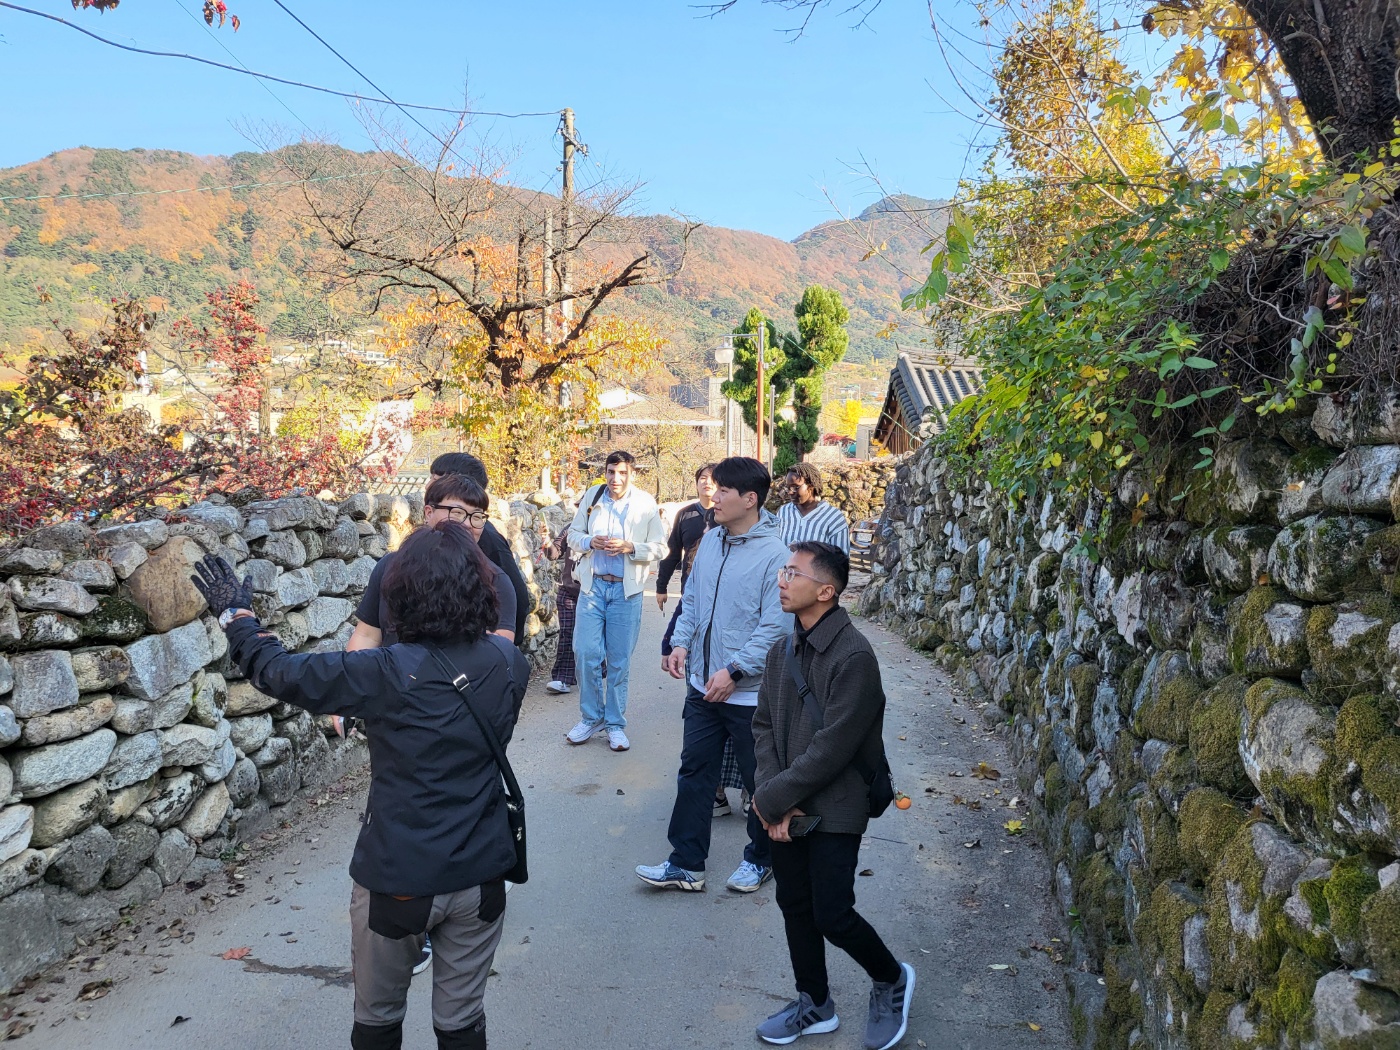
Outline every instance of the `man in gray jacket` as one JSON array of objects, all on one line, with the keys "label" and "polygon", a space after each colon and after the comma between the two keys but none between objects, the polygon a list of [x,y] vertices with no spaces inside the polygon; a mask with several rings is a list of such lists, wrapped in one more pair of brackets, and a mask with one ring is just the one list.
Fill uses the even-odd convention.
[{"label": "man in gray jacket", "polygon": [[[774,645],[767,657],[753,723],[757,768],[753,807],[771,838],[779,908],[782,913],[799,998],[758,1026],[757,1035],[769,1043],[788,1044],[799,1036],[833,1031],[840,1022],[829,991],[824,949],[826,940],[842,949],[867,971],[873,982],[864,1045],[868,1050],[889,1050],[905,1035],[915,979],[913,968],[896,960],[872,926],[855,911],[855,882],[861,838],[870,817],[870,779],[882,766],[884,697],[879,666],[872,648],[838,603],[849,576],[849,559],[838,546],[815,541],[793,543],[793,552],[780,576],[782,608],[796,617],[795,635]],[[804,697],[788,660],[793,659],[810,693]]]},{"label": "man in gray jacket", "polygon": [[[792,618],[781,610],[777,573],[788,557],[776,518],[762,507],[772,482],[766,467],[750,457],[730,457],[713,468],[715,526],[701,540],[683,595],[683,610],[672,634],[673,651],[662,664],[673,677],[687,680],[681,765],[668,837],[674,850],[663,864],[637,866],[636,875],[654,887],[703,891],[716,786],[719,782],[726,738],[732,740],[744,785],[752,794],[755,768],[752,722],[764,659],[774,644],[789,632]],[[750,812],[745,857],[726,884],[733,891],[751,893],[772,877],[768,837],[756,816]]]}]

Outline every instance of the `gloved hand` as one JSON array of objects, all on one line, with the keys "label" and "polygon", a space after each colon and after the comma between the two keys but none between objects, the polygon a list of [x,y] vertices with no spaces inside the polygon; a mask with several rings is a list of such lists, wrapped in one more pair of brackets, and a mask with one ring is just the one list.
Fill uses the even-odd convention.
[{"label": "gloved hand", "polygon": [[229,609],[242,608],[251,610],[253,601],[251,589],[247,583],[239,581],[229,563],[220,556],[208,554],[195,565],[196,575],[191,577],[191,581],[204,597],[210,610],[217,616]]}]

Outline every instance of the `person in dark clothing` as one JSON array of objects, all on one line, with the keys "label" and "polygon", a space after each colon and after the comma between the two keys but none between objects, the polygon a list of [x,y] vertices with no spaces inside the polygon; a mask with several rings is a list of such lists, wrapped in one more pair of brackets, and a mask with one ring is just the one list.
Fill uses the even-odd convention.
[{"label": "person in dark clothing", "polygon": [[[480,531],[477,543],[488,559],[506,574],[515,593],[514,626],[514,639],[517,647],[523,647],[525,640],[525,620],[534,607],[534,602],[509,542],[488,519]],[[458,452],[437,456],[429,467],[433,481],[448,475],[460,475],[474,481],[484,493],[489,492],[489,480],[484,465],[479,458],[468,453]]]},{"label": "person in dark clothing", "polygon": [[[766,660],[753,721],[756,762],[753,808],[770,838],[778,904],[782,913],[799,998],[758,1026],[757,1035],[768,1043],[787,1044],[802,1035],[834,1031],[840,1022],[829,991],[824,942],[836,944],[864,968],[873,981],[864,1045],[869,1050],[889,1050],[905,1035],[915,981],[914,968],[896,960],[874,929],[855,911],[855,880],[861,839],[869,820],[870,782],[865,771],[880,768],[885,697],[875,652],[838,603],[849,577],[849,559],[838,546],[815,541],[793,543],[792,553],[778,578],[782,609],[796,617],[795,634],[773,645]],[[805,700],[788,665],[790,648],[811,693]],[[793,832],[795,818],[819,817],[815,828]]]},{"label": "person in dark clothing", "polygon": [[545,688],[551,694],[560,695],[568,693],[578,682],[573,647],[573,638],[580,587],[574,573],[577,562],[577,555],[568,544],[567,540],[570,524],[565,524],[557,536],[549,537],[544,520],[541,516],[541,557],[551,560],[563,560],[556,597],[559,631],[555,661]]},{"label": "person in dark clothing", "polygon": [[680,589],[682,594],[662,639],[661,650],[663,657],[671,653],[671,640],[675,624],[682,611],[685,587],[698,545],[707,528],[713,523],[713,498],[715,487],[712,475],[714,463],[706,463],[695,472],[697,501],[683,506],[677,513],[669,536],[667,556],[660,562],[655,585],[658,608],[663,612],[668,599],[667,588],[678,566],[681,573]]},{"label": "person in dark clothing", "polygon": [[409,983],[424,933],[430,931],[435,942],[433,1020],[439,1050],[486,1050],[484,991],[502,929],[506,897],[504,876],[517,862],[500,770],[483,732],[438,656],[471,683],[471,706],[501,741],[510,741],[527,684],[529,667],[517,649],[489,631],[499,614],[489,565],[465,527],[449,520],[409,535],[384,580],[384,595],[401,639],[397,644],[352,652],[289,654],[251,611],[252,594],[223,559],[210,555],[198,564],[194,581],[227,634],[231,657],[257,690],[313,713],[341,712],[359,717],[368,725],[372,783],[350,867],[354,1022],[350,1042],[352,1050],[400,1050]]}]

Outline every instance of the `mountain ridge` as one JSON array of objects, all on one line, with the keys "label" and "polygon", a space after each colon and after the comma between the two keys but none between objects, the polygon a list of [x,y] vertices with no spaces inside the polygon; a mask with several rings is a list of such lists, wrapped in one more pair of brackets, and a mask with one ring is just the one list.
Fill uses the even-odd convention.
[{"label": "mountain ridge", "polygon": [[[309,261],[326,247],[314,230],[296,220],[289,202],[295,186],[232,189],[245,183],[277,183],[276,159],[260,153],[201,156],[169,150],[115,150],[78,147],[0,172],[0,198],[71,194],[55,200],[0,200],[0,342],[14,346],[37,340],[52,318],[66,325],[93,321],[108,298],[127,293],[143,296],[157,308],[177,315],[197,311],[207,290],[236,279],[253,280],[265,305],[272,338],[302,339],[335,326],[337,313],[368,325],[351,292],[328,293],[305,275]],[[792,327],[792,309],[807,284],[822,283],[840,291],[851,313],[851,361],[892,358],[894,348],[876,333],[900,315],[899,300],[915,282],[907,276],[927,265],[918,257],[925,240],[899,212],[912,204],[927,208],[936,202],[903,196],[882,199],[852,218],[824,221],[789,241],[752,231],[705,225],[693,234],[686,269],[668,285],[630,291],[621,311],[646,316],[696,365],[708,364],[708,350],[755,305],[784,327]],[[680,235],[677,222],[639,215],[636,221]]]}]

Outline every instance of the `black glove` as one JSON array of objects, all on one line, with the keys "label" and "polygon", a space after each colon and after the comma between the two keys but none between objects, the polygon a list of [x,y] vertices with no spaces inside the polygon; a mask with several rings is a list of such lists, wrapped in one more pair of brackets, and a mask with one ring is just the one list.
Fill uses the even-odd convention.
[{"label": "black glove", "polygon": [[191,581],[204,597],[210,610],[217,616],[230,609],[240,608],[251,610],[253,601],[251,589],[247,583],[239,581],[229,563],[220,556],[207,554],[195,566],[196,575],[191,577]]}]

